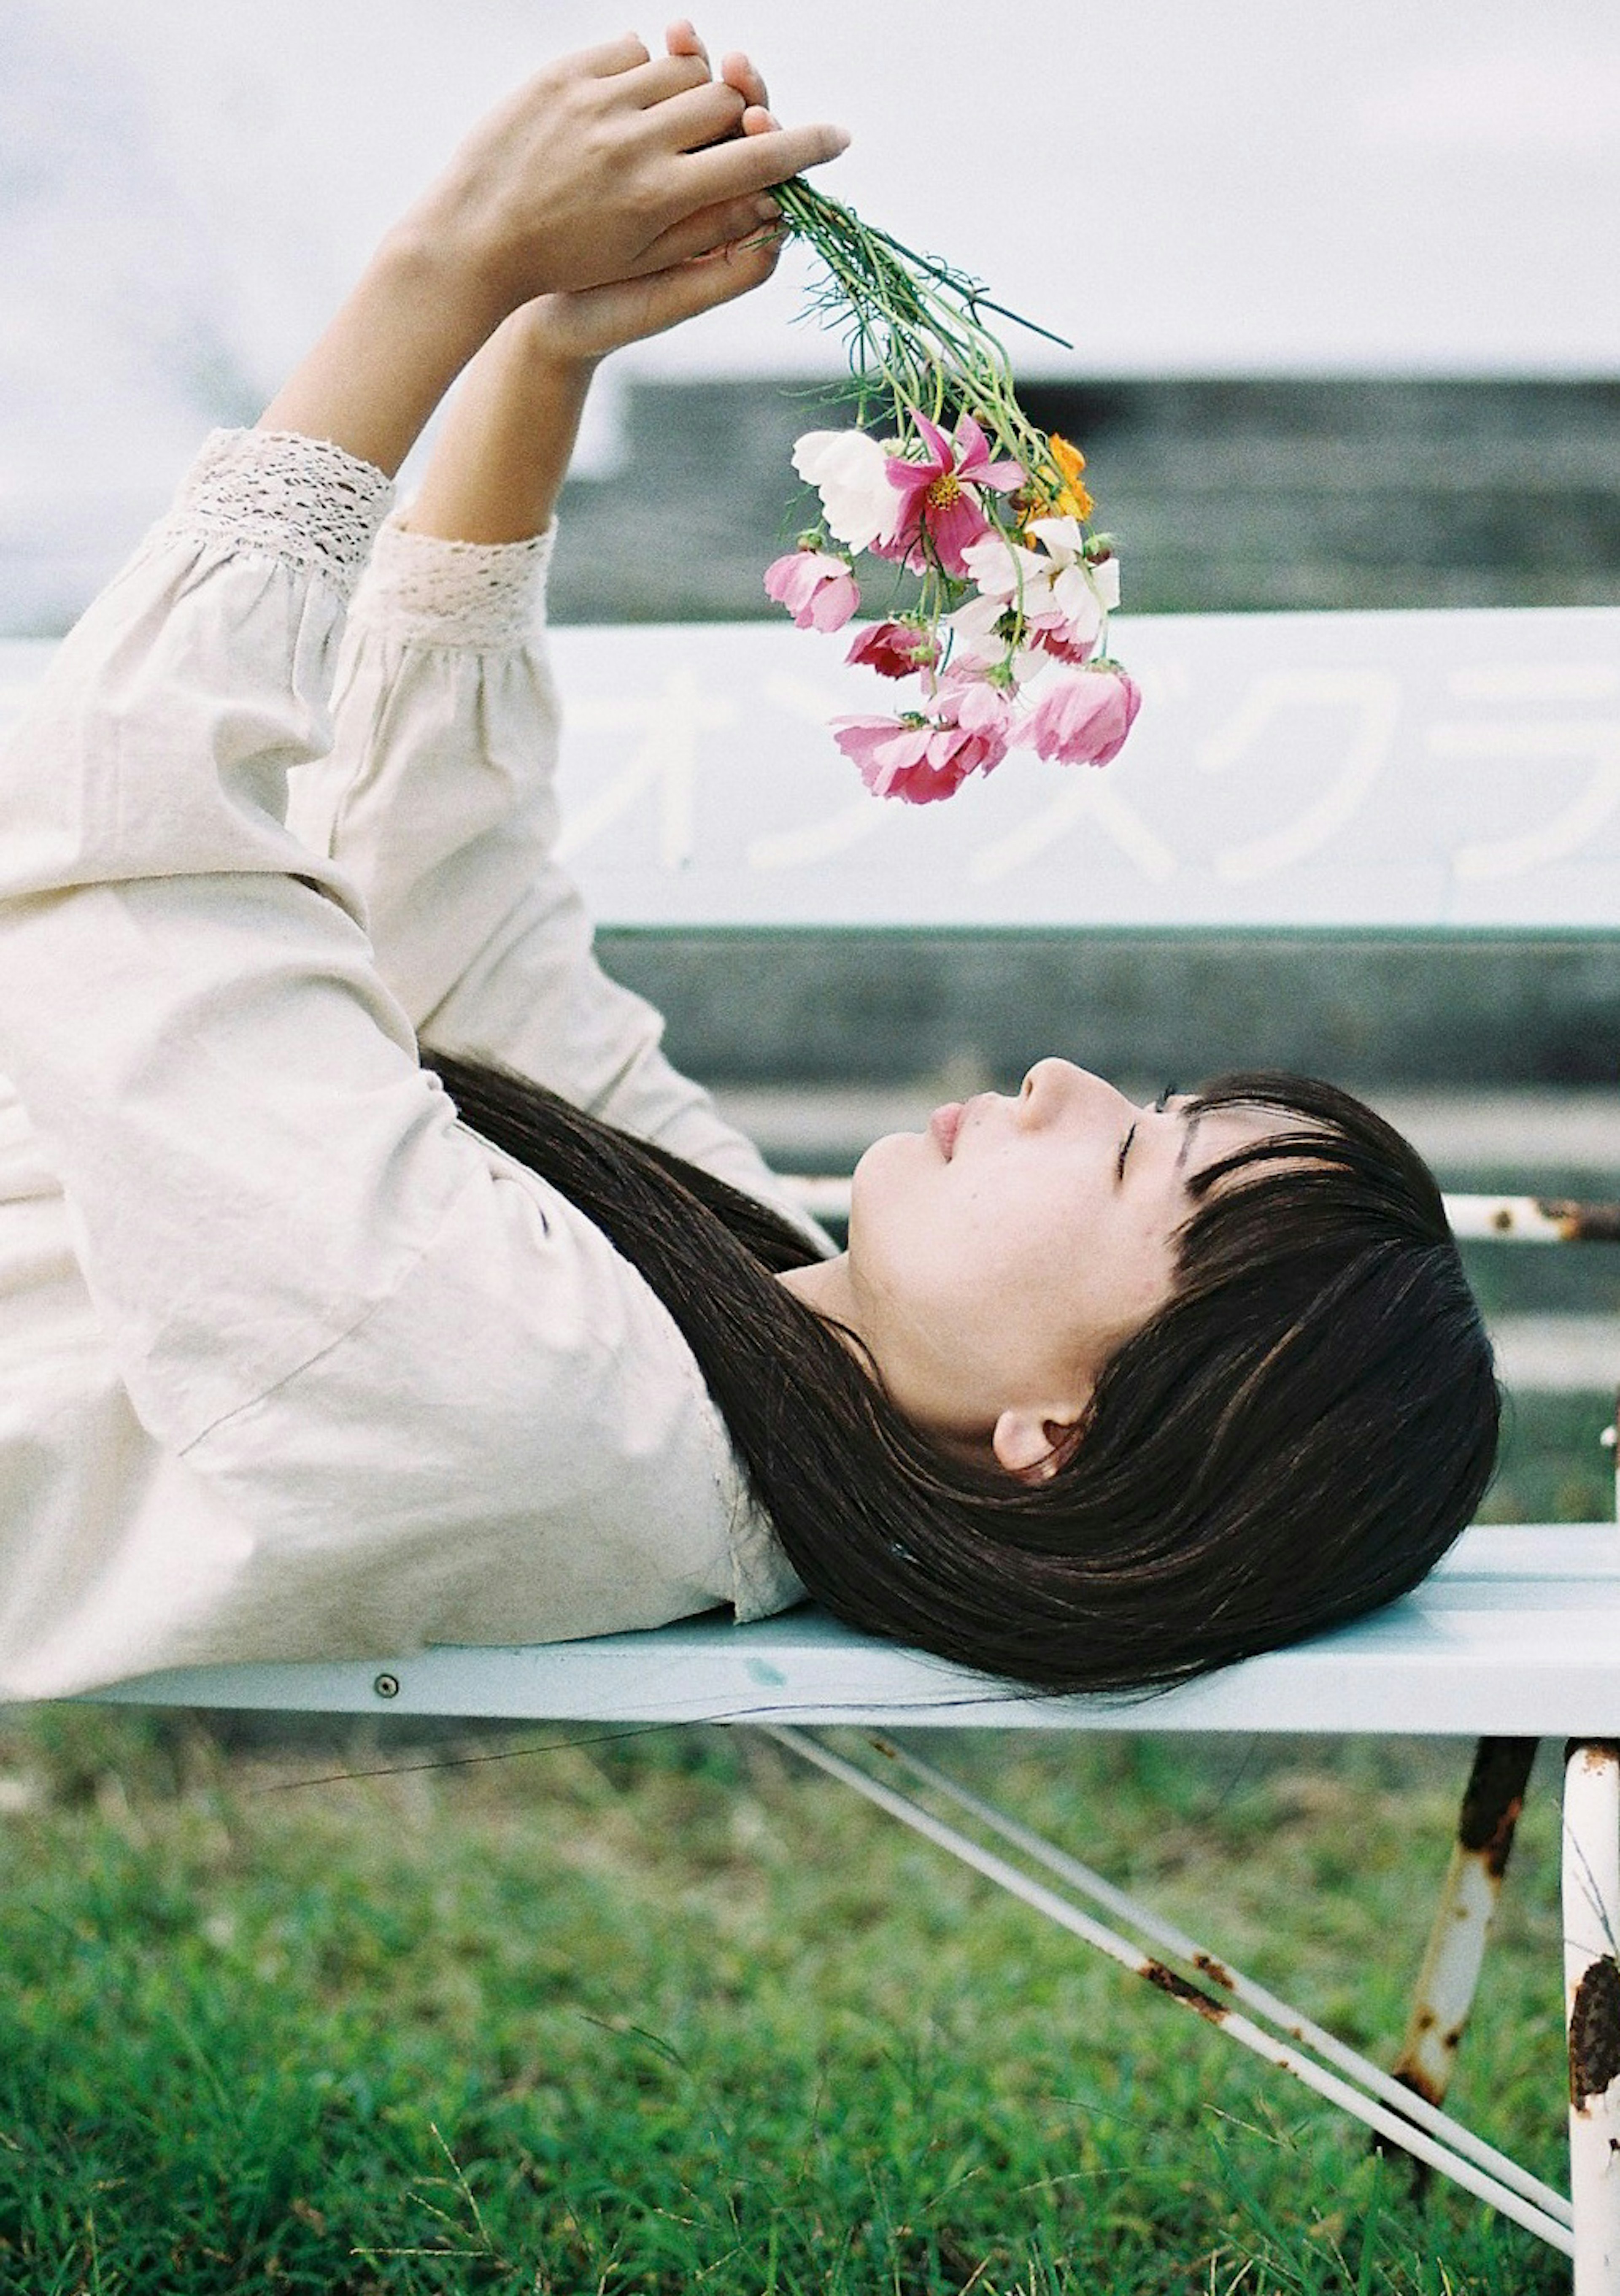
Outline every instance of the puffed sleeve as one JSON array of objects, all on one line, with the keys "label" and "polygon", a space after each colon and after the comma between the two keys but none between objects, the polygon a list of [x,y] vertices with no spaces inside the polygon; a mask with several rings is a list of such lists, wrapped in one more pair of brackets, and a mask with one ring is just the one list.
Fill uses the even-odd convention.
[{"label": "puffed sleeve", "polygon": [[60,1179],[100,1326],[142,1426],[219,1501],[173,1603],[190,1606],[167,1647],[181,1657],[335,1654],[448,1640],[541,1639],[654,1623],[723,1601],[760,1606],[732,1528],[746,1507],[725,1435],[679,1332],[646,1285],[566,1199],[467,1132],[415,1054],[410,1017],[376,971],[353,877],[295,839],[284,822],[288,772],[323,754],[345,602],[388,493],[381,474],[319,442],[248,432],[212,441],[166,522],[71,636],[0,758],[0,1051]]},{"label": "puffed sleeve", "polygon": [[363,891],[379,967],[424,1040],[445,1051],[498,1063],[545,1083],[580,1106],[698,1164],[783,1211],[821,1249],[830,1249],[748,1140],[720,1118],[708,1094],[673,1067],[662,1050],[662,1021],[654,1007],[603,973],[579,890],[554,857],[559,821],[554,786],[561,714],[545,640],[545,586],[555,529],[529,542],[483,546],[418,535],[395,519],[383,527],[354,607],[336,682],[334,743],[329,758],[296,778],[291,819],[302,836],[337,862]]}]

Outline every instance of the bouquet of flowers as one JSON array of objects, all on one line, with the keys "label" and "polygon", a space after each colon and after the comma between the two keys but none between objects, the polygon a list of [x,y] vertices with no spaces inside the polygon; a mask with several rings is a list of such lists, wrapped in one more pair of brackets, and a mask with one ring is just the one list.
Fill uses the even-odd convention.
[{"label": "bouquet of flowers", "polygon": [[[999,310],[974,280],[905,248],[797,178],[776,193],[786,226],[818,255],[828,274],[817,304],[848,336],[859,428],[810,432],[795,442],[794,467],[819,493],[823,517],[765,574],[765,588],[801,626],[832,632],[849,623],[860,600],[853,561],[864,552],[921,578],[914,601],[859,630],[847,657],[917,691],[892,716],[835,719],[835,736],[874,793],[922,804],[951,795],[972,773],[988,773],[1016,746],[1062,762],[1106,765],[1120,750],[1139,708],[1139,689],[1106,651],[1107,613],[1118,603],[1118,565],[1110,537],[1092,531],[1083,457],[1065,439],[1037,430],[1018,405],[1007,355],[981,315]],[[874,414],[893,428],[879,439],[866,425]]]}]

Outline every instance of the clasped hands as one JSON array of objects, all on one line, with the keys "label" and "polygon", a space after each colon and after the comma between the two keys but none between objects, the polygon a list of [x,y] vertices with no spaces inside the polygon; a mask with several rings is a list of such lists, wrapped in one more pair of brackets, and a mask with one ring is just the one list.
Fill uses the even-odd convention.
[{"label": "clasped hands", "polygon": [[[548,66],[472,132],[441,175],[388,235],[338,314],[260,417],[260,428],[325,439],[391,475],[458,374],[473,361],[481,372],[479,397],[498,403],[486,443],[451,459],[485,464],[539,430],[517,506],[489,515],[489,474],[471,480],[479,501],[466,538],[498,540],[546,518],[589,370],[605,352],[728,299],[767,277],[777,256],[771,185],[840,153],[849,139],[832,126],[783,129],[767,111],[764,85],[747,57],[728,55],[717,79],[692,25],[672,24],[660,57],[629,36]],[[456,477],[445,532],[461,533],[467,488]]]},{"label": "clasped hands", "polygon": [[776,258],[774,184],[842,152],[849,138],[832,126],[783,128],[768,111],[765,84],[746,55],[728,54],[715,77],[701,39],[684,19],[668,29],[665,53],[653,57],[640,39],[629,36],[550,65],[474,130],[400,227],[457,275],[460,292],[483,301],[488,329],[527,305],[555,355],[590,359],[738,294],[767,276]]}]

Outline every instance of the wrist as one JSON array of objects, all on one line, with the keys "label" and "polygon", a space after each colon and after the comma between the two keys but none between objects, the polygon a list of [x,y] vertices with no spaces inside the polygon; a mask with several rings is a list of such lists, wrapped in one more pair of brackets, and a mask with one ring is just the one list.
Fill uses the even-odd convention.
[{"label": "wrist", "polygon": [[374,303],[391,306],[440,341],[451,375],[465,365],[500,326],[511,308],[484,266],[409,215],[389,232],[368,263],[357,291]]},{"label": "wrist", "polygon": [[565,395],[583,396],[605,353],[582,350],[571,338],[555,299],[546,295],[525,303],[505,322],[498,339],[536,379]]}]

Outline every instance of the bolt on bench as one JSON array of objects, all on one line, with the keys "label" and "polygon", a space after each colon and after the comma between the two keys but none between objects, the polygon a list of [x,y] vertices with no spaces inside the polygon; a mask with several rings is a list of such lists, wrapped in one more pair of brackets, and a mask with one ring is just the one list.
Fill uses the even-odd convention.
[{"label": "bolt on bench", "polygon": [[[439,1649],[360,1664],[264,1665],[155,1676],[103,1693],[119,1702],[519,1719],[751,1724],[1031,1906],[1575,2258],[1578,2296],[1620,2296],[1620,1531],[1613,1522],[1475,1528],[1416,1595],[1355,1627],[1149,1701],[1040,1700],[851,1633],[809,1610],[742,1629],[710,1618],[640,1636],[537,1649]],[[1432,938],[1516,932],[1620,946],[1620,611],[1172,618],[1122,626],[1119,642],[1147,698],[1126,758],[1106,775],[1013,760],[949,807],[913,812],[868,800],[828,742],[826,716],[868,702],[840,654],[776,625],[557,632],[555,644],[569,709],[563,849],[601,922],[626,930],[1028,930],[1060,935],[1264,931]],[[1408,2038],[1386,2074],[1069,1856],[966,1792],[886,1734],[909,1729],[1427,1734],[1480,1741]],[[1572,2203],[1460,2126],[1442,2110],[1536,1740],[1570,1740],[1565,1785],[1565,1978],[1570,2017]],[[1530,1244],[1620,1243],[1620,1206],[1453,1197],[1457,1232]],[[32,681],[48,649],[0,646],[0,703]],[[878,1734],[863,1765],[807,1733],[851,1723]],[[843,1183],[809,1181],[806,1201],[835,1215]]]}]

